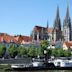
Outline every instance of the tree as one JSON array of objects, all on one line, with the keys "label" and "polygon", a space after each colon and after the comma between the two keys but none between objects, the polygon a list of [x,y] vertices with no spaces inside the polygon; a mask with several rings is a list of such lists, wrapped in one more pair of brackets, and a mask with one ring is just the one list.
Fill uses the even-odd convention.
[{"label": "tree", "polygon": [[59,57],[67,57],[71,56],[71,52],[67,50],[63,50],[63,48],[56,48],[52,50],[52,56]]},{"label": "tree", "polygon": [[36,57],[37,55],[37,53],[36,48],[32,47],[28,49],[28,56],[32,57]]},{"label": "tree", "polygon": [[0,55],[1,59],[5,54],[6,50],[6,47],[2,44],[0,44]]},{"label": "tree", "polygon": [[64,57],[68,57],[71,56],[71,52],[67,50],[64,50]]},{"label": "tree", "polygon": [[56,48],[52,50],[52,56],[59,57],[63,57],[64,56],[63,53],[64,55],[63,51],[64,52],[62,48]]},{"label": "tree", "polygon": [[56,48],[52,50],[52,56],[55,56],[55,58],[58,54],[57,49]]},{"label": "tree", "polygon": [[47,51],[47,55],[50,56],[52,55],[52,49],[48,49]]},{"label": "tree", "polygon": [[18,49],[18,55],[22,56],[27,55],[27,49],[25,47],[21,47],[21,45]]},{"label": "tree", "polygon": [[45,48],[46,50],[49,44],[47,40],[42,40],[44,41],[41,41],[40,45],[42,53],[43,51],[44,53]]},{"label": "tree", "polygon": [[8,50],[8,52],[11,57],[11,58],[15,58],[15,57],[17,54],[17,47],[13,44],[11,44]]},{"label": "tree", "polygon": [[43,54],[41,50],[41,48],[37,48],[37,56],[40,56],[40,58]]}]

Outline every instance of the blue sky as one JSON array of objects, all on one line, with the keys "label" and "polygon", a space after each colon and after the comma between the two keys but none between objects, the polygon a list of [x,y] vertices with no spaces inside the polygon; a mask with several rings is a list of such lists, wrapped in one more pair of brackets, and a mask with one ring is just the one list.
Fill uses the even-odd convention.
[{"label": "blue sky", "polygon": [[[47,23],[47,19],[48,20],[49,26],[52,27],[55,19],[56,13],[57,5],[59,5],[60,13],[61,22],[63,25],[63,21],[66,13],[66,0],[0,0],[0,32],[9,33],[7,34],[15,35],[19,34],[26,35],[30,35],[31,32],[34,26],[37,25],[46,27]],[[69,0],[69,4],[70,16],[72,20],[72,12],[71,14],[72,10],[72,0]]]}]

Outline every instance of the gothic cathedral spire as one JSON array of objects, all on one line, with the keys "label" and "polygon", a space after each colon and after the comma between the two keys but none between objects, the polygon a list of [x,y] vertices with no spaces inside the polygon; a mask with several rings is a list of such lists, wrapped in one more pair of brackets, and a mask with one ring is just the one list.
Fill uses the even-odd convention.
[{"label": "gothic cathedral spire", "polygon": [[71,41],[71,20],[69,14],[69,5],[68,0],[67,1],[67,7],[66,14],[63,25],[63,31],[64,41]]},{"label": "gothic cathedral spire", "polygon": [[55,20],[54,24],[53,33],[53,40],[54,42],[57,41],[61,40],[62,35],[61,37],[62,33],[61,35],[61,25],[59,13],[59,6],[57,6],[57,11]]},{"label": "gothic cathedral spire", "polygon": [[48,25],[48,19],[47,22],[47,30],[49,26]]},{"label": "gothic cathedral spire", "polygon": [[57,30],[61,30],[61,25],[59,13],[59,6],[57,6],[57,11],[55,20],[54,24],[54,28]]},{"label": "gothic cathedral spire", "polygon": [[67,8],[66,15],[66,19],[69,18],[69,7],[68,0],[67,1]]},{"label": "gothic cathedral spire", "polygon": [[57,11],[56,18],[59,18],[59,6],[57,6]]}]

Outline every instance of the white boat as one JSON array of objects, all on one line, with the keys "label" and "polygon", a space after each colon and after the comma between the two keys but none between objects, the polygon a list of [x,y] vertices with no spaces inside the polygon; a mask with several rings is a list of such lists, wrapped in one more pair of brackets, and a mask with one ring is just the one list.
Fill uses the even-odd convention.
[{"label": "white boat", "polygon": [[12,63],[11,68],[24,68],[26,66],[17,64],[13,64]]},{"label": "white boat", "polygon": [[32,64],[11,64],[11,68],[21,68],[32,67]]},{"label": "white boat", "polygon": [[32,67],[39,67],[43,66],[44,62],[39,59],[33,59],[32,65],[34,66]]},{"label": "white boat", "polygon": [[43,62],[33,62],[32,65],[33,63],[33,67],[39,67],[43,66]]},{"label": "white boat", "polygon": [[60,59],[56,59],[52,61],[49,61],[49,63],[55,63],[53,64],[57,67],[72,67],[72,60],[64,60]]}]

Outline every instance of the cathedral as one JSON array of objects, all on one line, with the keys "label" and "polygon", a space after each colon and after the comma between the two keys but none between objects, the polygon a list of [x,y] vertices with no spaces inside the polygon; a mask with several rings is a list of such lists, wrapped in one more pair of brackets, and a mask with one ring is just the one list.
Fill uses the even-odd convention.
[{"label": "cathedral", "polygon": [[48,26],[48,22],[47,25],[47,27],[36,26],[33,28],[32,35],[32,41],[35,42],[40,42],[42,40],[46,40],[55,42],[60,41],[66,42],[71,41],[72,41],[72,30],[71,21],[69,13],[69,6],[67,2],[67,5],[66,13],[63,23],[63,28],[62,26],[60,17],[59,12],[59,6],[57,6],[57,10],[56,15],[53,26],[53,28],[49,28]]},{"label": "cathedral", "polygon": [[[64,22],[63,22],[63,27],[61,26],[61,20],[60,20],[60,16],[59,16],[59,7],[57,7],[57,14],[56,14],[56,18],[55,18],[54,26],[53,26],[53,33],[52,36],[53,36],[53,41],[57,42],[56,41],[62,40],[61,41],[65,41],[66,42],[66,41],[71,41],[72,40],[72,26],[71,26],[71,19],[70,19],[70,15],[69,15],[69,6],[67,2],[67,9],[66,9],[66,15],[65,15]],[[63,29],[62,29],[63,28]]]}]

